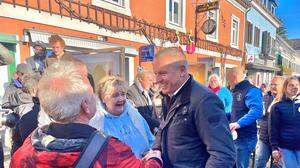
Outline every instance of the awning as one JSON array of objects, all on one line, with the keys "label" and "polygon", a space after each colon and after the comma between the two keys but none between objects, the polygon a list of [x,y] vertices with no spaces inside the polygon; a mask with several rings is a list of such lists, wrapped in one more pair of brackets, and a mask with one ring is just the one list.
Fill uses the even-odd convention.
[{"label": "awning", "polygon": [[16,35],[10,35],[4,34],[0,34],[0,42],[7,43],[13,43],[14,44],[18,42],[16,38]]},{"label": "awning", "polygon": [[273,71],[278,72],[276,71],[281,71],[281,69],[277,67],[270,67],[265,65],[255,64],[249,63],[251,64],[246,64],[246,69],[255,69],[269,71]]},{"label": "awning", "polygon": [[[124,47],[125,49],[125,54],[129,56],[134,56],[138,55],[138,51],[133,47],[114,43],[105,42],[97,40],[85,38],[81,38],[72,36],[59,35],[65,40],[66,46],[70,47],[93,49],[103,49],[107,48]],[[48,45],[48,38],[52,35],[58,33],[54,33],[38,30],[34,30],[30,29],[32,30],[26,30],[28,36],[32,43],[36,42],[37,41],[41,41],[47,45]]]}]

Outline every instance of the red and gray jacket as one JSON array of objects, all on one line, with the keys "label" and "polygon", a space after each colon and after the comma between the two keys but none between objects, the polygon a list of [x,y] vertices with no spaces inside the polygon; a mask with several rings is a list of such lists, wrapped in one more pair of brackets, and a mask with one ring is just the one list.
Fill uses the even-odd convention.
[{"label": "red and gray jacket", "polygon": [[[74,167],[74,164],[87,143],[88,139],[95,129],[87,125],[75,123],[69,124],[52,124],[47,127],[37,129],[28,137],[20,148],[13,155],[10,166],[12,168],[41,168],[62,167],[66,168],[70,167]],[[128,146],[115,138],[110,138],[103,150],[99,155],[94,163],[94,168],[105,168],[103,167],[112,168],[117,167],[140,168],[161,168],[161,163],[158,159],[140,160],[136,158]]]}]

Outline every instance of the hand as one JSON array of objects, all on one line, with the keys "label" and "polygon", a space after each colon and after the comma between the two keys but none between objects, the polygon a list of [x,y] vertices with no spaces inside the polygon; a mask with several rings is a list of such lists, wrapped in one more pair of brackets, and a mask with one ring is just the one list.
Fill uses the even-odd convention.
[{"label": "hand", "polygon": [[230,130],[231,132],[235,131],[235,130],[240,128],[240,125],[236,122],[232,123],[229,124]]},{"label": "hand", "polygon": [[145,156],[143,159],[146,160],[148,160],[152,158],[158,158],[162,163],[161,152],[158,150],[150,150]]},{"label": "hand", "polygon": [[281,154],[279,150],[274,150],[272,153],[273,161],[274,165],[278,165],[281,158]]}]

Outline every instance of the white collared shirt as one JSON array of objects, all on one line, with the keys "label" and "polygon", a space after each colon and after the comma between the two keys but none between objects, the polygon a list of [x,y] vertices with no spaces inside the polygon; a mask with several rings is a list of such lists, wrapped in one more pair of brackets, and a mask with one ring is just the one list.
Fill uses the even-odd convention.
[{"label": "white collared shirt", "polygon": [[171,97],[175,96],[187,82],[190,78],[190,75],[183,84],[172,94],[169,96]]}]

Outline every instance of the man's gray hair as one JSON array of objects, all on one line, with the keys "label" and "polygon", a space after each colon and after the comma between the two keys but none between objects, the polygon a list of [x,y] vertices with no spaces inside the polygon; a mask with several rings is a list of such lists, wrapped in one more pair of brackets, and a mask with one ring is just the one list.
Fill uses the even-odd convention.
[{"label": "man's gray hair", "polygon": [[54,121],[61,122],[70,122],[74,121],[81,111],[81,104],[84,98],[88,97],[89,95],[88,91],[89,87],[89,83],[85,82],[85,76],[80,72],[77,62],[71,61],[57,61],[46,69],[39,83],[38,88],[38,96],[40,100],[41,105],[47,115],[48,114]]},{"label": "man's gray hair", "polygon": [[183,65],[187,68],[188,68],[188,64],[187,57],[185,53],[181,48],[177,47],[170,47],[168,48],[163,48],[158,51],[155,55],[155,58],[158,59],[159,59],[166,56],[173,56],[171,57],[170,58],[170,62],[172,62],[172,63],[180,66]]}]

